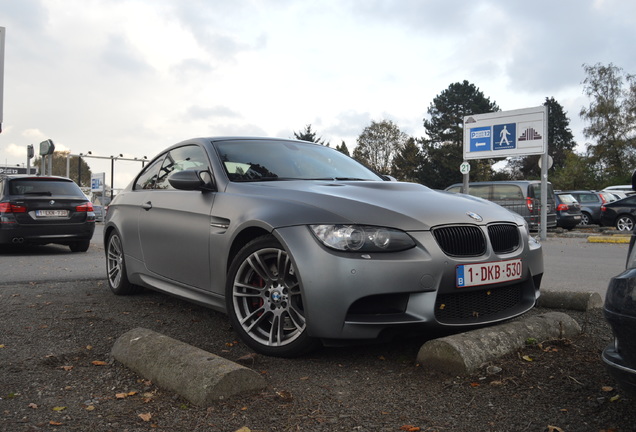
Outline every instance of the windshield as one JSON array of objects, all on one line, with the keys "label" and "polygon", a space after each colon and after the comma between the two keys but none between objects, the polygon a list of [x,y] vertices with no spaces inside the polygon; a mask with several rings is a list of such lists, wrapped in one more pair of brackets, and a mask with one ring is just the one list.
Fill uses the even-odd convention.
[{"label": "windshield", "polygon": [[262,181],[285,180],[370,180],[377,181],[383,179],[351,158],[331,148],[315,144],[281,141],[254,140],[220,141],[215,144],[220,158],[231,181]]}]

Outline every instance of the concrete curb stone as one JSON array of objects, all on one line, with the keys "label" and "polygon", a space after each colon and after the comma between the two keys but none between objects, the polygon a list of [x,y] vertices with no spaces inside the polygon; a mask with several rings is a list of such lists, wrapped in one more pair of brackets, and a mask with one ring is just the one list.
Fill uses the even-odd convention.
[{"label": "concrete curb stone", "polygon": [[534,339],[541,341],[545,340],[571,337],[580,333],[581,329],[578,323],[570,316],[561,312],[551,312],[521,320],[511,322],[492,327],[484,328],[428,341],[418,350],[417,361],[421,366],[447,374],[460,375],[468,374],[480,368],[486,363],[523,347],[527,340]]},{"label": "concrete curb stone", "polygon": [[112,356],[127,367],[163,388],[176,392],[194,404],[201,406],[209,406],[214,402],[239,394],[266,388],[266,381],[261,375],[254,371],[223,358],[177,340],[144,328],[136,328],[124,334],[117,339],[111,351]]},{"label": "concrete curb stone", "polygon": [[587,311],[596,308],[601,308],[603,305],[603,300],[598,292],[568,292],[542,291],[538,301],[538,306],[541,307],[555,309],[564,309],[580,311]]}]

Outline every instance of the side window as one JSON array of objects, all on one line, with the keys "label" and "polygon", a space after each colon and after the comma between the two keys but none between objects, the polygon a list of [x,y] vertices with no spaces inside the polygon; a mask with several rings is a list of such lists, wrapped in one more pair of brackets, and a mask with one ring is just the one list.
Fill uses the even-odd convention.
[{"label": "side window", "polygon": [[135,190],[148,189],[153,189],[158,176],[159,167],[160,167],[163,161],[164,157],[159,157],[153,162],[144,169],[135,182],[133,189]]},{"label": "side window", "polygon": [[490,185],[482,185],[470,186],[469,184],[469,193],[470,195],[489,200],[490,199],[489,195]]},{"label": "side window", "polygon": [[205,152],[201,147],[194,145],[188,145],[171,150],[166,156],[160,169],[155,187],[155,189],[175,189],[169,184],[168,177],[174,172],[186,170],[208,170],[208,160]]},{"label": "side window", "polygon": [[580,197],[580,202],[583,203],[592,203],[599,202],[599,198],[594,194],[581,194]]},{"label": "side window", "polygon": [[524,198],[523,194],[520,187],[516,185],[502,184],[498,184],[493,186],[493,195],[492,199],[496,201],[499,200],[523,200]]}]

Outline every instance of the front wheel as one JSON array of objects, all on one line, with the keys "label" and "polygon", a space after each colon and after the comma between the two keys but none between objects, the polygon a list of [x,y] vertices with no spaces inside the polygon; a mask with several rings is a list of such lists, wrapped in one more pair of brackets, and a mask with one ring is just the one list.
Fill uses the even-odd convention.
[{"label": "front wheel", "polygon": [[632,231],[634,228],[634,220],[631,216],[627,215],[622,215],[617,218],[616,222],[616,226],[617,230],[621,231],[626,232]]},{"label": "front wheel", "polygon": [[277,240],[273,236],[267,235],[256,239],[244,246],[233,260],[228,276],[226,290],[226,302],[228,314],[233,327],[245,343],[255,351],[265,355],[281,357],[294,357],[307,352],[316,347],[318,342],[308,336],[302,294],[302,288],[295,268],[290,257]]}]

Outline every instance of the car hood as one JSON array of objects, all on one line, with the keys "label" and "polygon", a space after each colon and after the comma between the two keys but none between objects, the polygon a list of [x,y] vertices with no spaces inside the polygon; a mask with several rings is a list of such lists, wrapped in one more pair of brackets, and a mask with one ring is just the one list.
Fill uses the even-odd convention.
[{"label": "car hood", "polygon": [[510,222],[523,225],[523,218],[494,203],[468,195],[451,193],[434,190],[419,184],[402,182],[368,181],[349,182],[343,181],[278,181],[255,183],[232,183],[225,192],[238,196],[251,195],[256,201],[265,200],[269,203],[279,201],[276,205],[289,206],[292,217],[289,224],[310,223],[350,223],[387,226],[412,231],[427,230],[436,225],[463,223],[471,223]]}]

